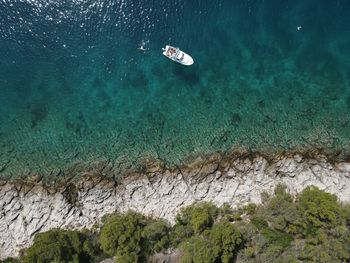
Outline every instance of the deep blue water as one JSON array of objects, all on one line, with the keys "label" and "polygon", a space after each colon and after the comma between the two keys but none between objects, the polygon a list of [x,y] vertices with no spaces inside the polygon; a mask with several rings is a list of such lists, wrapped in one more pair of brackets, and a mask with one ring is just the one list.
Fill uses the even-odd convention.
[{"label": "deep blue water", "polygon": [[[182,162],[187,156],[241,147],[262,151],[324,149],[349,151],[350,144],[350,2],[346,0],[278,0],[192,0],[127,1],[1,0],[0,8],[0,175],[6,177],[38,172],[44,174],[80,163],[89,163],[106,159],[118,167],[127,167],[146,157],[161,159],[170,164]],[[178,46],[194,58],[195,64],[190,67],[185,67],[166,59],[160,52],[165,43]],[[147,52],[141,52],[137,49],[143,40],[146,44]]]}]

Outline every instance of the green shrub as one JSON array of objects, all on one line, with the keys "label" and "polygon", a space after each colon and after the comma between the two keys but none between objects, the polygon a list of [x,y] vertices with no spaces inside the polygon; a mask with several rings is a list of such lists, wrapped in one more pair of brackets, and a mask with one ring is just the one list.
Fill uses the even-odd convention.
[{"label": "green shrub", "polygon": [[274,244],[269,244],[269,245],[265,247],[261,252],[260,250],[260,254],[257,258],[259,259],[258,262],[275,262],[280,260],[278,259],[282,257],[281,256],[284,250],[283,249],[281,246]]},{"label": "green shrub", "polygon": [[217,259],[218,256],[214,250],[210,240],[202,236],[196,236],[181,244],[181,248],[184,252],[184,255],[181,260],[182,263],[215,263]]},{"label": "green shrub", "polygon": [[176,217],[176,223],[171,232],[170,237],[172,245],[175,246],[179,245],[180,243],[196,234],[199,234],[213,225],[215,220],[218,217],[220,209],[210,203],[197,203],[184,208],[180,212]]},{"label": "green shrub", "polygon": [[305,236],[308,235],[312,235],[320,228],[331,228],[345,223],[345,218],[342,217],[342,213],[340,205],[337,201],[337,197],[334,195],[325,192],[314,187],[307,187],[297,198],[297,202],[296,202],[298,213],[298,217],[295,224],[297,229],[299,233]]},{"label": "green shrub", "polygon": [[277,257],[273,262],[274,263],[300,263],[300,262],[295,256],[289,255],[283,256],[285,255],[281,255]]},{"label": "green shrub", "polygon": [[193,231],[190,226],[177,224],[171,230],[170,235],[170,239],[171,245],[175,247],[179,245],[180,243],[193,236]]},{"label": "green shrub", "polygon": [[282,231],[287,231],[289,228],[295,221],[297,219],[298,213],[293,197],[287,192],[285,187],[281,185],[277,185],[275,192],[275,196],[271,197],[268,203],[266,203],[265,208],[263,213],[263,217],[269,222],[271,227],[275,228]]},{"label": "green shrub", "polygon": [[163,220],[149,220],[147,225],[146,225],[142,231],[142,236],[145,241],[144,245],[144,249],[150,250],[149,251],[149,253],[152,254],[156,252],[160,252],[164,250],[170,246],[170,242],[169,237],[170,228],[167,223]]},{"label": "green shrub", "polygon": [[209,239],[212,245],[215,254],[220,260],[220,262],[227,263],[232,261],[244,242],[243,236],[240,232],[231,222],[224,221],[214,225],[209,234]]},{"label": "green shrub", "polygon": [[129,212],[125,215],[111,215],[105,218],[103,226],[101,230],[100,237],[100,241],[101,247],[106,254],[110,256],[117,256],[118,259],[127,262],[136,262],[139,257],[143,252],[141,248],[142,233],[142,229],[145,225],[145,218],[137,213]]},{"label": "green shrub", "polygon": [[219,209],[211,203],[198,203],[200,204],[195,204],[187,207],[181,210],[180,214],[176,218],[176,225],[183,225],[189,227],[190,231],[197,234],[212,226],[219,213]]},{"label": "green shrub", "polygon": [[14,258],[5,258],[7,259],[0,260],[0,263],[19,263],[19,260]]},{"label": "green shrub", "polygon": [[104,223],[101,230],[100,239],[101,247],[106,254],[110,256],[116,256],[118,262],[138,262],[143,261],[152,253],[164,249],[168,244],[168,227],[164,221],[159,221],[148,218],[140,214],[133,212],[129,212],[125,215],[115,214],[104,218]]},{"label": "green shrub", "polygon": [[255,257],[255,248],[253,247],[248,247],[244,249],[244,256],[249,259]]},{"label": "green shrub", "polygon": [[263,217],[259,216],[255,216],[251,219],[251,223],[258,229],[261,230],[268,227],[268,223],[267,222]]},{"label": "green shrub", "polygon": [[[94,254],[99,254],[99,249],[93,246],[87,236],[77,231],[71,231],[54,229],[43,233],[39,233],[34,237],[34,241],[32,246],[26,250],[24,254],[23,261],[28,263],[39,262],[37,263],[46,262],[89,262],[93,260],[94,255],[91,254],[92,250]],[[85,249],[89,247],[90,250]]]},{"label": "green shrub", "polygon": [[232,223],[225,221],[213,225],[212,229],[204,231],[201,235],[197,235],[188,240],[184,241],[180,247],[184,250],[184,257],[182,262],[221,262],[225,263],[232,262],[239,249],[240,249],[244,241],[242,234],[239,231]]},{"label": "green shrub", "polygon": [[348,231],[342,238],[335,239],[331,236],[329,236],[325,230],[319,229],[314,236],[307,238],[305,244],[301,249],[299,259],[304,261],[325,262],[349,262],[350,258],[350,235]]},{"label": "green shrub", "polygon": [[222,207],[219,208],[219,213],[221,218],[223,218],[223,219],[231,222],[235,221],[239,221],[242,220],[241,215],[242,215],[242,211],[234,210],[228,205],[230,204],[224,203]]},{"label": "green shrub", "polygon": [[251,203],[247,205],[243,208],[245,212],[249,215],[254,215],[256,213],[257,209],[257,205],[252,203]]},{"label": "green shrub", "polygon": [[279,231],[274,229],[268,228],[266,228],[261,231],[261,232],[265,239],[266,238],[268,241],[269,245],[272,244],[276,246],[278,246],[284,249],[289,247],[290,246],[293,239],[294,238],[290,235]]},{"label": "green shrub", "polygon": [[219,209],[220,214],[224,216],[226,215],[230,215],[234,213],[234,211],[230,206],[228,203],[224,203]]}]

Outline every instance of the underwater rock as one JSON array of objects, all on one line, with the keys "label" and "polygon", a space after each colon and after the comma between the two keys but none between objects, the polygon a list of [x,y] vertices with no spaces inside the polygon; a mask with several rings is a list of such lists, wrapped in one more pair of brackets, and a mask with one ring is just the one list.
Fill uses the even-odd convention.
[{"label": "underwater rock", "polygon": [[44,180],[12,181],[0,183],[0,234],[2,238],[0,242],[0,258],[17,256],[21,248],[29,247],[35,234],[54,228],[79,229],[92,227],[95,223],[99,222],[103,215],[115,212],[124,212],[131,209],[144,214],[166,219],[173,223],[174,219],[180,208],[199,201],[210,201],[219,206],[227,203],[233,207],[243,206],[249,202],[260,203],[262,192],[271,193],[277,184],[281,183],[286,185],[289,192],[294,195],[302,191],[306,186],[314,185],[331,193],[336,194],[341,201],[350,201],[350,162],[336,161],[321,154],[300,153],[278,154],[269,158],[261,154],[244,151],[239,151],[192,158],[185,165],[169,168],[159,161],[144,160],[142,170],[131,172],[114,181],[112,176],[104,176],[105,167],[109,167],[109,161],[97,162],[94,170],[92,166],[84,173],[84,167],[72,168],[71,172],[76,172],[79,176],[68,178],[66,182],[47,185]]}]

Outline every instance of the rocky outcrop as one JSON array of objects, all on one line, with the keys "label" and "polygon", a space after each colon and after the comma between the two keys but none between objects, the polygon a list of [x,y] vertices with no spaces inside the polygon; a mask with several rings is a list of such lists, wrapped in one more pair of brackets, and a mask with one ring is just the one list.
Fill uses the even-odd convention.
[{"label": "rocky outcrop", "polygon": [[88,174],[75,180],[69,180],[64,184],[52,186],[48,186],[42,183],[18,182],[2,182],[0,189],[0,250],[1,258],[18,255],[19,250],[30,245],[35,234],[53,228],[81,229],[85,227],[89,228],[100,220],[103,215],[117,211],[122,212],[131,209],[144,214],[164,218],[172,222],[180,208],[199,201],[211,201],[218,205],[227,203],[234,207],[243,205],[249,202],[260,203],[261,193],[265,191],[271,193],[277,184],[283,183],[292,194],[296,194],[309,185],[314,185],[336,195],[343,201],[350,201],[350,163],[344,161],[332,162],[324,155],[319,154],[312,157],[306,157],[300,154],[277,155],[269,159],[259,154],[241,154],[239,155],[214,155],[207,158],[197,158],[189,164],[180,167],[166,168],[159,163],[149,164],[143,172],[135,173],[130,173],[119,181],[112,180],[105,177]]}]

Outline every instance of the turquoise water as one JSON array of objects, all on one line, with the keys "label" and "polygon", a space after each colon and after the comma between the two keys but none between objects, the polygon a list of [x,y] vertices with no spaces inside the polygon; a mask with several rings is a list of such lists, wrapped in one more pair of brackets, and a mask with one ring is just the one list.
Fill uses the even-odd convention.
[{"label": "turquoise water", "polygon": [[[144,158],[158,158],[170,165],[180,163],[189,156],[241,147],[259,151],[273,151],[323,149],[348,151],[350,146],[350,3],[346,0],[267,1],[259,0],[193,0],[126,1],[32,0],[1,0],[0,5],[0,177],[13,177],[34,173],[46,174],[78,164],[94,163],[104,159],[121,169],[135,165]],[[184,67],[165,58],[160,51],[166,43],[178,46],[194,58],[195,64],[190,67]],[[148,51],[142,52],[137,49],[143,40]]]}]

